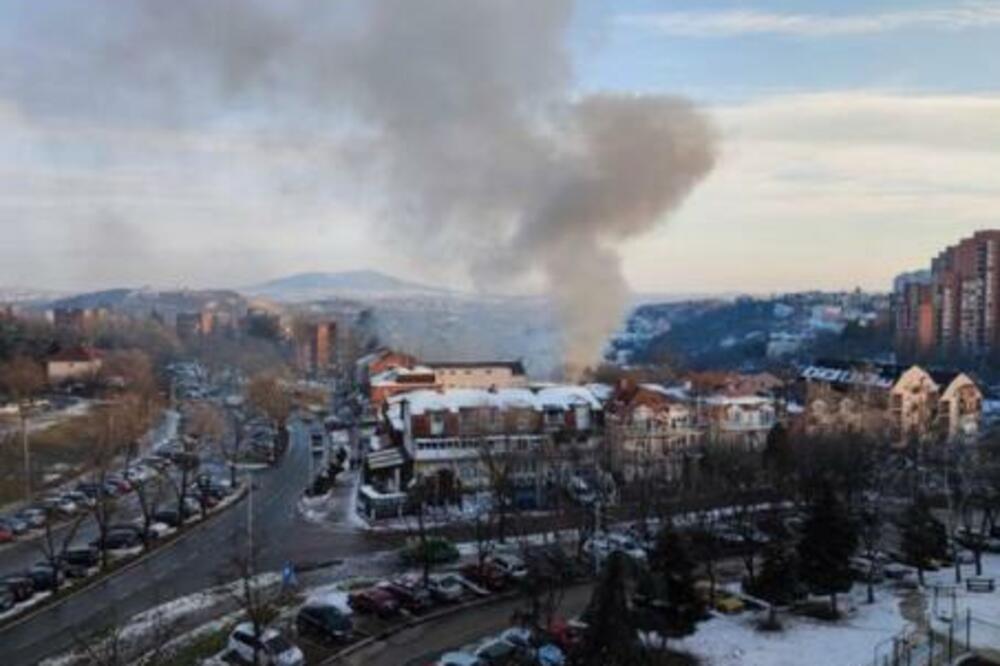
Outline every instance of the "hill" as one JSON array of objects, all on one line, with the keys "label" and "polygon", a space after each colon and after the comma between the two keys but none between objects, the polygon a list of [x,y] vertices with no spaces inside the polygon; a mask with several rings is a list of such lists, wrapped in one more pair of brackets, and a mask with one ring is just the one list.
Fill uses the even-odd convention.
[{"label": "hill", "polygon": [[267,298],[279,301],[300,301],[321,300],[337,297],[358,297],[377,298],[385,296],[392,297],[407,295],[449,295],[447,290],[407,281],[373,270],[357,270],[340,272],[313,272],[297,274],[246,287],[239,291],[252,296]]}]

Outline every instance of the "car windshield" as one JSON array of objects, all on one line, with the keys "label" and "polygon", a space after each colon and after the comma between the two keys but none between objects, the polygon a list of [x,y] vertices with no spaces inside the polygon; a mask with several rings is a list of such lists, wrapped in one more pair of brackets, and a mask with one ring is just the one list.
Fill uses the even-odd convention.
[{"label": "car windshield", "polygon": [[271,654],[280,654],[290,650],[293,648],[292,644],[282,636],[278,635],[264,641],[264,645]]},{"label": "car windshield", "polygon": [[336,629],[343,629],[349,627],[350,623],[342,613],[335,608],[331,607],[319,607],[312,610],[322,621],[327,626]]}]

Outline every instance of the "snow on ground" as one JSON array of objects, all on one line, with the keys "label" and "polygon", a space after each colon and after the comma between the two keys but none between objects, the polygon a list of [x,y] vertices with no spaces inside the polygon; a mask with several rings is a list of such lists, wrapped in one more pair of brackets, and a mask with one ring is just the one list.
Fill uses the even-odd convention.
[{"label": "snow on ground", "polygon": [[[984,553],[982,557],[982,576],[975,576],[975,565],[965,565],[961,566],[963,583],[955,584],[954,567],[947,567],[935,572],[925,572],[927,606],[933,628],[941,634],[947,634],[952,616],[957,617],[956,628],[959,636],[964,636],[966,628],[966,619],[969,613],[974,621],[970,634],[973,645],[985,648],[997,648],[1000,644],[1000,554]],[[993,592],[969,592],[964,581],[970,578],[993,578],[995,587]],[[936,605],[934,599],[934,586],[938,588]]]},{"label": "snow on ground", "polygon": [[[701,659],[704,666],[800,666],[805,663],[815,666],[868,666],[874,661],[876,646],[901,632],[908,624],[899,612],[898,599],[889,589],[880,589],[874,605],[864,604],[864,588],[856,585],[853,595],[855,609],[838,622],[828,622],[784,614],[778,614],[784,630],[779,632],[761,632],[755,625],[767,615],[764,611],[733,616],[716,616],[699,626],[695,634],[680,641],[673,641],[670,647],[686,651]],[[848,607],[848,599],[844,598],[842,607]]]},{"label": "snow on ground", "polygon": [[332,504],[332,493],[328,493],[323,495],[315,497],[309,497],[303,496],[298,503],[298,512],[307,522],[318,524],[325,522],[331,511],[334,508]]}]

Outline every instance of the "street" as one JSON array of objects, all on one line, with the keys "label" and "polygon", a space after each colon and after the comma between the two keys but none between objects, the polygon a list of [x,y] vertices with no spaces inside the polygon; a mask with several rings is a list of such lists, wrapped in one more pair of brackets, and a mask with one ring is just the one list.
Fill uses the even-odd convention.
[{"label": "street", "polygon": [[[7,666],[26,666],[72,647],[82,637],[113,626],[136,614],[165,602],[238,576],[232,562],[246,549],[247,505],[245,500],[160,552],[155,552],[139,564],[53,607],[45,608],[29,619],[0,630],[0,662]],[[312,525],[298,517],[295,506],[308,478],[310,459],[308,430],[300,424],[294,423],[290,426],[291,442],[285,458],[274,468],[253,473],[254,483],[253,520],[255,542],[258,548],[258,571],[278,570],[288,561],[300,567],[354,554],[384,549],[388,541],[350,529],[330,529]]]}]

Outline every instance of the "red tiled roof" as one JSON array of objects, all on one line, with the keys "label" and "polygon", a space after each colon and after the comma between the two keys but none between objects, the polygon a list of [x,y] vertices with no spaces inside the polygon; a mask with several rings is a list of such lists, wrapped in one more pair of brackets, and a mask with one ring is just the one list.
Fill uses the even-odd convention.
[{"label": "red tiled roof", "polygon": [[101,359],[101,355],[97,350],[87,347],[74,347],[62,350],[49,357],[48,361],[63,362],[89,362]]}]

